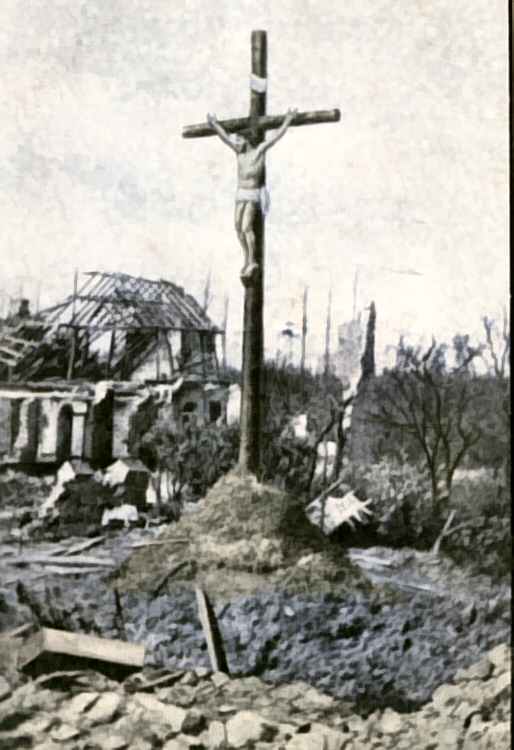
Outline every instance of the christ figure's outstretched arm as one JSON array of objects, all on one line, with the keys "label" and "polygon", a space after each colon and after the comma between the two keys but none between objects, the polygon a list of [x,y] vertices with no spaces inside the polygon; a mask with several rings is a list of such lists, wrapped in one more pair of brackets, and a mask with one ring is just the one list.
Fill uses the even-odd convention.
[{"label": "christ figure's outstretched arm", "polygon": [[217,134],[223,142],[233,150],[236,151],[234,144],[231,140],[229,135],[220,124],[217,119],[216,115],[208,113],[207,116],[207,121],[210,126],[215,130]]},{"label": "christ figure's outstretched arm", "polygon": [[280,128],[277,130],[269,140],[265,141],[258,146],[257,151],[259,155],[264,153],[277,143],[285,134],[297,114],[297,109],[289,109]]}]

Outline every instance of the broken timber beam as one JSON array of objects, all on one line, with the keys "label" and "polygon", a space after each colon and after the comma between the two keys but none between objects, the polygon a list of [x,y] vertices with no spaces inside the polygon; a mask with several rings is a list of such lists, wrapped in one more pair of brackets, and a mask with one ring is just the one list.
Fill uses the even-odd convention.
[{"label": "broken timber beam", "polygon": [[144,645],[109,639],[77,633],[73,633],[49,628],[43,628],[25,641],[18,658],[18,669],[25,669],[31,668],[38,663],[49,667],[41,671],[54,671],[59,668],[58,663],[64,661],[92,662],[118,666],[125,670],[141,669],[144,665],[145,649]]},{"label": "broken timber beam", "polygon": [[205,636],[211,667],[214,672],[220,672],[229,673],[227,661],[220,632],[215,614],[206,594],[201,588],[197,587],[195,589],[198,607],[199,617]]}]

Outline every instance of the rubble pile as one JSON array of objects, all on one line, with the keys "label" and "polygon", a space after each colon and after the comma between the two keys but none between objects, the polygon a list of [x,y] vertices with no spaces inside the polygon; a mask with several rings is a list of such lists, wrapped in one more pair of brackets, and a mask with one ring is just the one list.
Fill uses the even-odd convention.
[{"label": "rubble pile", "polygon": [[[326,748],[472,748],[504,747],[506,712],[506,646],[510,638],[510,593],[504,581],[469,579],[443,556],[381,548],[345,551],[309,523],[300,500],[231,473],[217,483],[195,510],[173,525],[115,530],[102,527],[98,537],[32,540],[30,523],[0,539],[0,675],[0,746],[87,749],[222,747]],[[95,672],[48,674],[30,682],[17,670],[16,649],[4,631],[28,624],[143,644],[146,657],[143,672],[119,684]],[[79,491],[95,482],[119,502],[122,493],[116,476],[130,473],[118,466],[112,483],[74,465],[75,475],[61,482],[64,493],[54,487],[57,528],[100,530],[86,525],[93,515],[86,496]],[[207,673],[210,665],[194,589],[202,586],[212,601],[232,677]],[[91,492],[91,507],[105,496]],[[72,526],[80,511],[83,526]]]},{"label": "rubble pile", "polygon": [[440,686],[425,705],[416,712],[401,714],[389,708],[363,716],[355,713],[353,707],[300,682],[273,687],[254,677],[231,679],[223,673],[210,673],[205,669],[169,672],[147,668],[119,684],[93,672],[70,672],[44,676],[13,688],[5,678],[0,678],[0,748],[22,747],[55,750],[65,747],[71,750],[151,750],[157,748],[168,750],[243,748],[286,750],[408,750],[507,750],[510,746],[511,651],[506,645],[500,645],[468,669],[459,671],[452,682]]},{"label": "rubble pile", "polygon": [[55,475],[29,476],[21,472],[9,471],[3,474],[0,484],[0,517],[9,533],[24,541],[40,539],[65,539],[72,535],[86,537],[101,533],[105,526],[117,528],[144,523],[146,511],[152,510],[147,503],[151,482],[150,473],[141,462],[130,459],[119,459],[103,471],[99,470],[93,471],[87,462],[76,459],[63,462]]},{"label": "rubble pile", "polygon": [[[302,680],[333,696],[350,701],[361,708],[393,706],[398,710],[411,710],[426,701],[437,686],[450,680],[459,668],[466,668],[487,650],[510,638],[510,609],[508,599],[481,600],[462,607],[449,606],[448,599],[403,593],[393,598],[391,592],[373,594],[295,594],[282,591],[268,591],[216,601],[214,607],[226,651],[230,673],[242,676],[255,675],[274,683]],[[114,593],[100,576],[82,576],[81,580],[65,577],[53,584],[42,579],[32,583],[30,589],[20,584],[0,590],[0,627],[4,629],[29,622],[74,632],[90,633],[109,638],[122,638],[124,632],[128,641],[145,643],[148,664],[173,669],[188,669],[209,664],[194,593],[191,586],[158,595],[130,592],[118,594],[124,623],[122,630]]]}]

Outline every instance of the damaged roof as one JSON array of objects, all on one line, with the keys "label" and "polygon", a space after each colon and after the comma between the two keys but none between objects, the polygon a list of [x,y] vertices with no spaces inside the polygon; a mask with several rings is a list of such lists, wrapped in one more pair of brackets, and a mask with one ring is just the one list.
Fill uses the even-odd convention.
[{"label": "damaged roof", "polygon": [[[87,278],[84,284],[62,302],[40,312],[37,316],[19,321],[0,329],[0,370],[8,368],[15,380],[38,377],[53,360],[55,373],[61,374],[69,357],[71,337],[76,336],[73,346],[76,350],[86,347],[86,353],[92,343],[107,331],[116,332],[116,353],[120,355],[119,362],[113,361],[112,374],[117,375],[122,358],[127,367],[127,357],[135,365],[137,357],[139,363],[157,344],[156,336],[163,332],[173,331],[212,334],[221,333],[192,296],[186,293],[183,288],[165,280],[151,280],[122,273],[94,272],[84,274]],[[128,335],[138,334],[137,341],[130,344],[130,352],[126,348]]]},{"label": "damaged roof", "polygon": [[113,328],[182,330],[211,331],[217,330],[209,318],[193,297],[185,293],[183,288],[164,280],[155,281],[122,273],[87,272],[88,279],[76,295],[71,295],[61,304],[44,313],[46,321],[54,325],[71,325],[83,327],[109,329]]}]

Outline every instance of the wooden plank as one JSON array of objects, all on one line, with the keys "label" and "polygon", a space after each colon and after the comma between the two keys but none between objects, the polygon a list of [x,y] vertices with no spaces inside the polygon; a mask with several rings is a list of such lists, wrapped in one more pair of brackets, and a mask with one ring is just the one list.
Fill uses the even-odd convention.
[{"label": "wooden plank", "polygon": [[130,547],[132,549],[144,548],[150,546],[159,546],[176,543],[180,544],[184,544],[189,543],[190,540],[186,538],[171,538],[164,540],[154,540],[138,542],[133,543]]},{"label": "wooden plank", "polygon": [[63,557],[56,558],[53,554],[49,556],[33,554],[28,554],[7,559],[10,565],[38,564],[41,565],[55,565],[58,559],[58,564],[62,566],[68,566],[72,565],[88,567],[111,567],[116,565],[115,561],[109,558],[97,558],[86,556],[74,556],[69,558]]},{"label": "wooden plank", "polygon": [[43,654],[57,654],[101,661],[128,666],[142,667],[144,663],[145,649],[144,645],[125,642],[118,640],[101,638],[94,636],[77,633],[73,633],[49,628],[43,628],[27,640],[19,656],[18,666],[21,670]]},{"label": "wooden plank", "polygon": [[32,623],[26,623],[12,630],[5,632],[0,633],[0,640],[8,639],[13,638],[17,638],[23,635],[29,631],[34,627]]},{"label": "wooden plank", "polygon": [[229,673],[227,661],[216,617],[206,594],[201,588],[197,587],[195,589],[199,615],[207,645],[211,668],[215,672],[220,672]]},{"label": "wooden plank", "polygon": [[75,555],[101,543],[106,539],[105,535],[96,537],[74,545],[68,549],[63,551],[66,556]]}]

